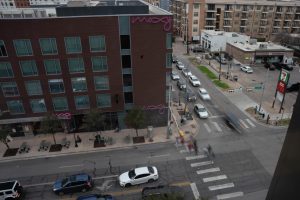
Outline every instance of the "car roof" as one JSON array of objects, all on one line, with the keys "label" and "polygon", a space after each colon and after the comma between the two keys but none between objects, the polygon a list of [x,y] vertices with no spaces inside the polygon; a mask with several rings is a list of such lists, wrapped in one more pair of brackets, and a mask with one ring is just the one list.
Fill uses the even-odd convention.
[{"label": "car roof", "polygon": [[69,176],[70,181],[85,181],[89,179],[89,175],[84,173],[80,174],[77,174]]},{"label": "car roof", "polygon": [[4,190],[13,189],[13,187],[14,187],[16,183],[18,183],[15,179],[14,181],[0,182],[0,190]]},{"label": "car roof", "polygon": [[191,75],[190,78],[194,78],[193,79],[198,77],[194,76],[196,75]]},{"label": "car roof", "polygon": [[207,92],[208,91],[204,88],[199,88],[199,91],[203,92]]},{"label": "car roof", "polygon": [[135,168],[135,174],[137,175],[145,173],[150,173],[148,169],[148,167],[138,167],[140,168]]},{"label": "car roof", "polygon": [[205,107],[201,104],[195,104],[196,107],[200,108],[204,108]]}]

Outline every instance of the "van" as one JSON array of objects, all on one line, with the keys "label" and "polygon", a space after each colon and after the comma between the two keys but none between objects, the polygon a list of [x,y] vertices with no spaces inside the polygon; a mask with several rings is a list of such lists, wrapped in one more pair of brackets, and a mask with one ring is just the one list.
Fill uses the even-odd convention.
[{"label": "van", "polygon": [[0,199],[6,200],[11,199],[11,200],[14,199],[19,200],[23,198],[24,194],[23,188],[20,183],[16,180],[13,181],[1,182],[0,183]]}]

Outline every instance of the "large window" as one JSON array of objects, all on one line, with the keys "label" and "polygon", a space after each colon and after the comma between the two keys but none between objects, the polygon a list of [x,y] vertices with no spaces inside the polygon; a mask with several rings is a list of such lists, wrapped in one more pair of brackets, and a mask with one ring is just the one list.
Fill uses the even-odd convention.
[{"label": "large window", "polygon": [[121,44],[121,49],[130,49],[130,36],[128,35],[122,35],[120,36]]},{"label": "large window", "polygon": [[72,84],[73,92],[83,92],[87,91],[87,89],[86,78],[84,77],[75,77],[77,78],[72,78],[71,80]]},{"label": "large window", "polygon": [[105,43],[105,37],[100,35],[101,36],[89,36],[90,50],[91,52],[95,52],[104,51],[106,50]]},{"label": "large window", "polygon": [[18,85],[14,82],[5,82],[1,83],[1,86],[3,94],[6,97],[19,96],[19,92],[17,86]]},{"label": "large window", "polygon": [[91,58],[92,62],[92,67],[94,72],[101,72],[106,71],[108,70],[107,61],[107,57],[105,56],[96,56],[98,57],[93,57]]},{"label": "large window", "polygon": [[30,40],[28,39],[18,39],[13,41],[15,49],[17,56],[28,56],[33,55],[31,44]]},{"label": "large window", "polygon": [[64,84],[62,79],[53,79],[48,81],[50,92],[50,93],[54,94],[55,93],[64,93]]},{"label": "large window", "polygon": [[4,42],[3,40],[0,40],[0,57],[7,57],[7,53]]},{"label": "large window", "polygon": [[65,42],[66,50],[67,54],[77,53],[81,53],[82,51],[81,42],[80,37],[65,37]]},{"label": "large window", "polygon": [[61,74],[61,68],[60,63],[58,59],[50,59],[48,60],[44,60],[44,64],[47,75],[50,75]]},{"label": "large window", "polygon": [[107,76],[95,76],[94,79],[95,89],[98,90],[108,90],[109,88],[109,81]]},{"label": "large window", "polygon": [[82,58],[70,58],[68,59],[69,71],[71,73],[81,73],[85,71],[84,66],[84,62]]},{"label": "large window", "polygon": [[68,106],[67,99],[64,97],[56,97],[52,99],[53,103],[54,110],[57,111],[63,111],[68,110]]},{"label": "large window", "polygon": [[22,101],[18,100],[13,100],[11,101],[7,101],[7,105],[9,110],[11,114],[21,114],[25,113]]},{"label": "large window", "polygon": [[56,54],[58,53],[57,49],[56,40],[55,38],[43,38],[39,40],[40,44],[41,51],[43,55],[51,55]]},{"label": "large window", "polygon": [[43,93],[40,82],[41,81],[35,80],[31,81],[29,81],[25,82],[25,86],[26,86],[27,93],[29,96],[38,95],[42,95]]},{"label": "large window", "polygon": [[7,78],[12,77],[14,76],[11,64],[9,63],[11,62],[0,62],[0,78]]},{"label": "large window", "polygon": [[172,53],[167,53],[166,56],[166,66],[167,68],[171,68],[172,66]]},{"label": "large window", "polygon": [[133,103],[133,96],[132,92],[124,92],[125,103],[127,104],[128,103]]},{"label": "large window", "polygon": [[89,97],[87,96],[76,96],[74,97],[76,108],[77,109],[88,109],[90,106],[89,101]]},{"label": "large window", "polygon": [[33,113],[38,113],[45,112],[47,111],[44,99],[32,99],[34,100],[30,100],[30,102],[31,108]]},{"label": "large window", "polygon": [[167,33],[166,36],[166,45],[167,49],[172,49],[172,34],[171,33]]},{"label": "large window", "polygon": [[96,99],[97,97],[97,107],[103,108],[104,107],[111,107],[111,95],[109,94],[97,94]]},{"label": "large window", "polygon": [[37,66],[36,67],[36,62],[32,60],[27,60],[29,61],[20,61],[20,65],[23,76],[34,76],[38,75]]},{"label": "large window", "polygon": [[122,55],[122,68],[131,68],[131,56],[129,55]]},{"label": "large window", "polygon": [[123,74],[123,84],[125,87],[132,86],[132,78],[131,74]]}]

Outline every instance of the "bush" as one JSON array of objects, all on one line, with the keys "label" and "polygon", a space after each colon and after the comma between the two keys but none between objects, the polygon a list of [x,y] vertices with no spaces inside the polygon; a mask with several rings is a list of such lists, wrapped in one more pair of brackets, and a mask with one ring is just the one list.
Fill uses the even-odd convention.
[{"label": "bush", "polygon": [[206,67],[204,66],[198,66],[198,69],[203,73],[207,75],[207,77],[213,80],[213,79],[217,79],[217,76]]},{"label": "bush", "polygon": [[213,80],[214,84],[223,89],[228,89],[231,87],[227,86],[229,85],[219,80]]}]

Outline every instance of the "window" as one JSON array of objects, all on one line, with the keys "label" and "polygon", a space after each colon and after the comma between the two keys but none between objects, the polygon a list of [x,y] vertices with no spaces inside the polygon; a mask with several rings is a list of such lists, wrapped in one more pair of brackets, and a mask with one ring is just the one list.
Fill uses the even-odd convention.
[{"label": "window", "polygon": [[198,24],[198,20],[193,20],[193,24]]},{"label": "window", "polygon": [[55,38],[43,38],[39,40],[40,44],[41,51],[43,55],[51,55],[56,54],[58,53],[57,49],[56,40]]},{"label": "window", "polygon": [[166,36],[166,45],[167,49],[172,49],[172,34],[171,33],[167,33]]},{"label": "window", "polygon": [[194,9],[199,9],[199,4],[194,4]]},{"label": "window", "polygon": [[133,103],[133,96],[132,92],[124,92],[125,103],[127,104],[128,103]]},{"label": "window", "polygon": [[97,107],[101,107],[99,108],[106,107],[111,107],[111,95],[109,94],[97,94],[96,99],[97,97]]},{"label": "window", "polygon": [[131,56],[129,55],[122,55],[122,68],[131,68]]},{"label": "window", "polygon": [[79,77],[75,78],[72,78],[71,80],[72,84],[73,92],[83,92],[87,91],[87,89],[86,78],[84,77]]},{"label": "window", "polygon": [[3,40],[0,40],[0,57],[7,57],[7,53],[4,42]]},{"label": "window", "polygon": [[9,110],[11,114],[21,114],[25,113],[22,101],[18,100],[11,100],[13,101],[8,101],[7,104]]},{"label": "window", "polygon": [[108,90],[109,88],[109,80],[107,76],[95,76],[94,79],[95,89],[98,90]]},{"label": "window", "polygon": [[197,27],[193,27],[193,32],[197,32],[198,31]]},{"label": "window", "polygon": [[167,53],[166,56],[166,66],[167,68],[171,68],[172,66],[172,53]]},{"label": "window", "polygon": [[89,36],[90,51],[93,52],[105,51],[106,50],[105,43],[105,37],[103,36]]},{"label": "window", "polygon": [[47,75],[61,74],[61,68],[60,63],[58,59],[51,59],[47,60],[44,60],[44,64]]},{"label": "window", "polygon": [[0,78],[5,78],[12,77],[14,76],[12,68],[10,62],[0,62]]},{"label": "window", "polygon": [[14,82],[3,82],[5,83],[1,83],[1,86],[3,94],[5,97],[18,96],[19,96],[19,92],[17,86],[18,85]]},{"label": "window", "polygon": [[130,49],[130,36],[128,35],[122,35],[120,36],[121,44],[121,49]]},{"label": "window", "polygon": [[84,62],[82,58],[70,58],[68,59],[69,71],[71,73],[81,73],[85,71],[84,66]]},{"label": "window", "polygon": [[32,50],[31,43],[29,39],[18,39],[20,40],[15,40],[13,41],[17,56],[28,56],[33,55]]},{"label": "window", "polygon": [[107,57],[105,56],[96,56],[98,57],[93,57],[91,58],[92,62],[92,67],[94,72],[103,72],[108,70],[107,61]]},{"label": "window", "polygon": [[193,15],[194,17],[198,17],[198,12],[194,12]]},{"label": "window", "polygon": [[119,16],[119,25],[120,35],[129,35],[130,33],[130,21],[129,16]]},{"label": "window", "polygon": [[23,76],[34,76],[38,75],[37,67],[35,61],[31,60],[27,60],[29,61],[20,61],[20,65]]},{"label": "window", "polygon": [[54,110],[57,111],[63,111],[68,110],[68,105],[67,101],[65,97],[56,97],[52,99],[53,103]]},{"label": "window", "polygon": [[89,97],[87,96],[76,96],[74,97],[76,108],[77,109],[88,109],[90,107],[89,102]]},{"label": "window", "polygon": [[66,50],[67,54],[77,53],[81,53],[82,51],[80,37],[65,37],[65,42]]},{"label": "window", "polygon": [[34,100],[30,100],[30,105],[33,113],[38,113],[45,112],[47,111],[44,99],[32,99]]},{"label": "window", "polygon": [[55,93],[64,93],[64,84],[62,79],[53,79],[48,81],[50,92],[50,93],[54,94]]},{"label": "window", "polygon": [[25,84],[27,92],[28,95],[30,96],[37,95],[41,95],[43,94],[41,86],[40,81],[36,80],[32,81],[26,81]]},{"label": "window", "polygon": [[132,86],[132,78],[131,74],[123,74],[123,84],[125,87]]}]

